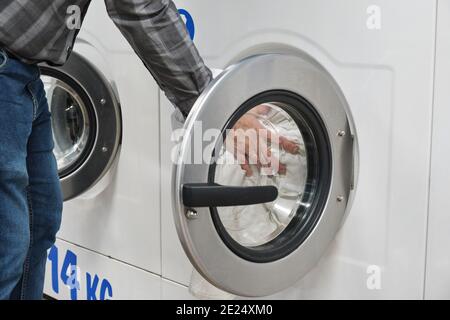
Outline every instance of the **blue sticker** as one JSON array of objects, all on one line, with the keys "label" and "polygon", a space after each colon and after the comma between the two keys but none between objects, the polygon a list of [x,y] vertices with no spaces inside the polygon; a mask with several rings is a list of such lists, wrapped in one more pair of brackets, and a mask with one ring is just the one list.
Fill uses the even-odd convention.
[{"label": "blue sticker", "polygon": [[102,282],[100,290],[100,300],[108,300],[111,298],[113,298],[113,291],[112,286],[108,280],[104,279]]},{"label": "blue sticker", "polygon": [[70,288],[71,300],[77,300],[77,291],[80,290],[78,281],[77,268],[77,258],[76,254],[69,250],[68,249],[61,269],[60,275],[62,282]]},{"label": "blue sticker", "polygon": [[195,35],[195,24],[192,16],[191,15],[187,10],[183,9],[179,9],[179,11],[180,15],[184,17],[186,19],[185,23],[188,31],[192,40],[194,39]]},{"label": "blue sticker", "polygon": [[[77,265],[77,255],[70,250],[67,250],[59,273],[58,248],[55,244],[49,251],[48,258],[51,264],[51,279],[53,292],[59,295],[59,280],[61,280],[63,284],[69,288],[71,300],[78,300],[78,291],[81,291],[81,284],[79,281],[80,273],[80,269]],[[113,288],[110,282],[106,279],[102,279],[96,274],[92,275],[88,272],[86,272],[86,295],[87,300],[108,300],[113,298]]]},{"label": "blue sticker", "polygon": [[87,300],[98,300],[96,294],[99,282],[99,279],[97,275],[94,276],[92,281],[92,277],[91,274],[87,273],[86,274],[86,283],[87,293],[86,291],[87,296]]},{"label": "blue sticker", "polygon": [[48,257],[51,263],[51,272],[52,288],[55,293],[58,294],[59,292],[58,263],[58,248],[54,245],[53,245],[49,252]]}]

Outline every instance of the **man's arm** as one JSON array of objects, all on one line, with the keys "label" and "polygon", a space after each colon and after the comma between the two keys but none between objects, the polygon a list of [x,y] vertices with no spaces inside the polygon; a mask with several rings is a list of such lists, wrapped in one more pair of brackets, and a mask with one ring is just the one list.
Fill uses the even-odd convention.
[{"label": "man's arm", "polygon": [[171,102],[185,114],[189,113],[192,106],[197,98],[212,79],[212,73],[205,65],[188,33],[175,5],[171,0],[105,0],[109,15],[144,63]]}]

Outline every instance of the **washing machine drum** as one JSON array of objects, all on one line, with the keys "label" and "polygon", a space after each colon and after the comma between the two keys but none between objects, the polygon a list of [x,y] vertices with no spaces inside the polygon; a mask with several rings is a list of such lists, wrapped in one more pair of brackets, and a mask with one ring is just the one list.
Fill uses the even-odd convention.
[{"label": "washing machine drum", "polygon": [[[208,281],[222,289],[243,296],[262,296],[274,293],[292,285],[315,265],[339,229],[348,210],[354,186],[355,169],[355,134],[348,105],[335,81],[319,64],[309,57],[268,54],[249,58],[230,67],[219,76],[200,97],[185,124],[185,134],[178,151],[179,156],[174,171],[173,195],[175,219],[179,236],[185,250],[193,265]],[[251,154],[260,155],[252,161]],[[258,142],[252,148],[251,140]],[[253,135],[250,129],[258,129]]]},{"label": "washing machine drum", "polygon": [[40,66],[49,107],[52,114],[52,123],[54,142],[54,150],[65,201],[74,198],[86,191],[93,186],[107,173],[114,161],[120,146],[121,128],[120,109],[118,101],[109,83],[97,69],[87,60],[77,53],[73,53],[64,67],[53,67],[45,65]]}]

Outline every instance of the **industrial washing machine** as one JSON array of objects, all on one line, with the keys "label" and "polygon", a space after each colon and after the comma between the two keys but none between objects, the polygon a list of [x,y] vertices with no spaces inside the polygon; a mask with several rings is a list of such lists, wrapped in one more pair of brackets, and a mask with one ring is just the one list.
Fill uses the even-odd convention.
[{"label": "industrial washing machine", "polygon": [[[173,109],[142,64],[108,18],[102,2],[93,2],[69,64],[62,68],[43,68],[43,76],[53,114],[56,153],[66,199],[62,229],[49,255],[45,293],[58,299],[164,299],[193,298],[189,290],[193,268],[212,285],[237,297],[267,297],[275,299],[354,298],[424,298],[427,233],[437,11],[437,1],[344,0],[331,2],[326,0],[236,1],[178,0],[177,4],[202,55],[211,68],[223,70],[199,99],[184,125],[184,139],[174,140]],[[265,105],[270,111],[256,116],[275,132],[289,132],[300,148],[294,155],[281,155],[288,163],[286,176],[275,178],[248,179],[235,169],[211,160],[228,154],[221,146],[225,134],[196,137],[195,130],[200,122],[203,132],[224,132],[259,105]],[[205,161],[192,164],[190,150],[195,149],[199,140]]]}]

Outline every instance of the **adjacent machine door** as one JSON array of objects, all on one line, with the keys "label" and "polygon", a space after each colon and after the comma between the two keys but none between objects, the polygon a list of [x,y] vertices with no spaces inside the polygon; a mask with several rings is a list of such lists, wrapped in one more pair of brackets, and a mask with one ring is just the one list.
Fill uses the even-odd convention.
[{"label": "adjacent machine door", "polygon": [[206,89],[195,105],[185,124],[183,137],[178,147],[173,179],[174,216],[180,240],[192,264],[212,284],[226,291],[243,296],[265,296],[291,286],[316,264],[339,229],[349,208],[355,187],[357,160],[356,136],[348,105],[337,84],[325,69],[311,58],[278,54],[268,54],[248,58],[228,68]]},{"label": "adjacent machine door", "polygon": [[49,105],[52,115],[52,123],[55,146],[54,153],[56,157],[65,201],[74,198],[93,186],[108,172],[119,150],[121,137],[121,117],[119,103],[109,83],[97,69],[97,68],[79,54],[73,53],[64,67],[57,68],[45,65],[40,67]]}]

